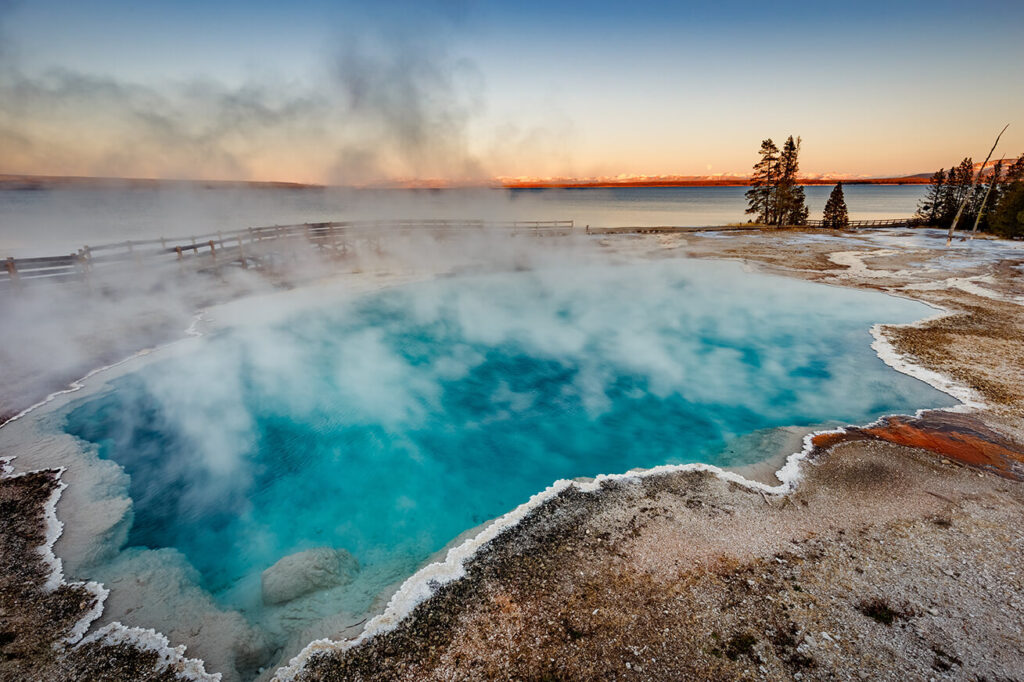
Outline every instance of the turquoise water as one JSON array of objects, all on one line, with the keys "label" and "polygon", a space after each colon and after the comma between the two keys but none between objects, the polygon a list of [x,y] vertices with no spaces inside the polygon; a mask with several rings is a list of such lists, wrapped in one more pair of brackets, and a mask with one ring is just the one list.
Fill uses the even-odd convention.
[{"label": "turquoise water", "polygon": [[325,300],[313,310],[203,338],[190,353],[154,362],[113,382],[113,391],[74,404],[66,416],[66,432],[98,445],[100,456],[117,461],[128,472],[135,515],[128,546],[179,549],[198,571],[203,585],[226,607],[241,609],[255,622],[262,618],[258,574],[282,557],[311,547],[345,548],[362,566],[355,582],[335,595],[349,613],[366,609],[378,591],[411,574],[428,557],[465,530],[510,510],[556,480],[672,463],[703,462],[725,465],[756,458],[762,453],[725,453],[736,440],[760,428],[871,420],[883,414],[953,403],[949,397],[884,365],[871,350],[870,324],[920,320],[930,309],[909,300],[746,272],[738,264],[666,259],[634,266],[578,265],[562,269],[455,277],[387,290],[359,298]]}]

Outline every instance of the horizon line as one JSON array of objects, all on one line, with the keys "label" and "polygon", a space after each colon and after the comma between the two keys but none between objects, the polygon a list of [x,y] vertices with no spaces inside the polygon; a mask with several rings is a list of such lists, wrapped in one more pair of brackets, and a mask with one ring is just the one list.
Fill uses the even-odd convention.
[{"label": "horizon line", "polygon": [[[63,185],[86,187],[108,185],[146,186],[173,185],[204,186],[208,189],[234,187],[255,187],[269,189],[364,189],[368,190],[407,189],[437,190],[448,189],[583,189],[704,187],[738,187],[749,186],[750,177],[737,175],[689,176],[648,176],[644,175],[588,178],[560,177],[531,178],[523,177],[496,177],[489,181],[458,181],[439,179],[398,179],[379,183],[347,184],[308,183],[278,180],[244,180],[68,175],[47,175],[0,173],[0,190],[25,189],[46,189]],[[806,186],[834,185],[838,183],[849,184],[906,185],[929,184],[931,175],[922,173],[905,176],[879,177],[847,177],[815,175],[798,179],[798,184]]]}]

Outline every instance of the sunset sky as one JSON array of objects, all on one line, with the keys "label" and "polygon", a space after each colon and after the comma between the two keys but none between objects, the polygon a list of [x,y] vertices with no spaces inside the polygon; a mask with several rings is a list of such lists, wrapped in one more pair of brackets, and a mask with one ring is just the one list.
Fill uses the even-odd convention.
[{"label": "sunset sky", "polygon": [[360,184],[412,178],[483,182],[493,177],[746,174],[764,137],[803,136],[802,169],[809,173],[891,176],[933,170],[969,155],[981,160],[1001,126],[1011,123],[1000,149],[1004,156],[1024,154],[1024,3],[1019,0],[808,2],[505,2],[441,1],[356,3],[298,0],[292,2],[187,0],[174,2],[0,0],[0,173],[263,180]]}]

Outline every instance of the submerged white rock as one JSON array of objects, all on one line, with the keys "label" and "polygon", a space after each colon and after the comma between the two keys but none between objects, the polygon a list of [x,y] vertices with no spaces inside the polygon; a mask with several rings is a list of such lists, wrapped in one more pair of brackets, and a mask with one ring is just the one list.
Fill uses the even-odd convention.
[{"label": "submerged white rock", "polygon": [[347,550],[323,547],[295,553],[282,558],[262,573],[262,596],[264,604],[281,604],[312,592],[349,583],[360,568],[356,560]]}]

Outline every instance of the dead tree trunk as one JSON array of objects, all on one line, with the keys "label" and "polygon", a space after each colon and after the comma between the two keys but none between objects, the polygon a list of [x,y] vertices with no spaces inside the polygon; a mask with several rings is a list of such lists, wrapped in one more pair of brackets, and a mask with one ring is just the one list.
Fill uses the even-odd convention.
[{"label": "dead tree trunk", "polygon": [[967,204],[973,196],[974,190],[985,168],[995,150],[1002,135],[1008,127],[1008,123],[998,135],[988,155],[973,179],[970,189],[966,194],[959,207],[948,233],[946,247],[951,245],[954,232]]}]

